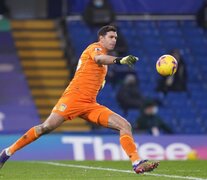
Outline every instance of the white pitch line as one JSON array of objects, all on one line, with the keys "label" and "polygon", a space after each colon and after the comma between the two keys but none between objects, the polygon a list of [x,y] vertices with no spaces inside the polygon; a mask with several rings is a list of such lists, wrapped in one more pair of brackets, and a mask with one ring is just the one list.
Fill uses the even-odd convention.
[{"label": "white pitch line", "polygon": [[[68,164],[53,162],[37,161],[30,161],[33,163],[37,163],[50,165],[57,166],[67,167],[78,168],[88,169],[97,170],[107,171],[118,172],[127,173],[131,173],[135,174],[133,173],[136,173],[130,170],[124,170],[108,168],[97,167],[87,166],[72,164]],[[190,180],[207,180],[207,179],[187,176],[168,175],[164,174],[147,173],[144,173],[145,175],[152,176],[162,177],[173,178],[185,179]]]}]

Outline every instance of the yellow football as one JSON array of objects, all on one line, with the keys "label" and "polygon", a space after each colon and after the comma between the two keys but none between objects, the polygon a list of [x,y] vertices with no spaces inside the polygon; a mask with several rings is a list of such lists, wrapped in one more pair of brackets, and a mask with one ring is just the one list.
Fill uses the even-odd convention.
[{"label": "yellow football", "polygon": [[175,74],[177,70],[178,64],[177,60],[172,56],[167,54],[165,55],[163,55],[157,60],[156,65],[156,69],[159,74],[163,76],[169,76]]}]

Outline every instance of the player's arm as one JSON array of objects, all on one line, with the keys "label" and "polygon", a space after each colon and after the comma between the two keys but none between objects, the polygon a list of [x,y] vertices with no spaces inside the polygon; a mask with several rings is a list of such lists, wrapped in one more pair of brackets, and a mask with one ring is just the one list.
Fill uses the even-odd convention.
[{"label": "player's arm", "polygon": [[138,60],[138,58],[134,56],[131,55],[123,57],[118,57],[107,55],[103,55],[103,54],[101,55],[97,55],[94,57],[94,61],[95,60],[97,64],[109,65],[112,64],[125,64],[131,66],[133,66]]},{"label": "player's arm", "polygon": [[105,55],[101,54],[103,55],[96,55],[94,58],[94,59],[97,64],[107,65],[114,64],[114,60],[118,57],[111,56],[109,55]]}]

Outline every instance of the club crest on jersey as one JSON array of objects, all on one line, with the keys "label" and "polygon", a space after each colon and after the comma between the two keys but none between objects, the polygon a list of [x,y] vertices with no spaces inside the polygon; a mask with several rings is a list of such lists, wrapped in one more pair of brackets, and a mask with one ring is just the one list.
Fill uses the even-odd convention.
[{"label": "club crest on jersey", "polygon": [[61,104],[58,108],[59,111],[64,112],[66,110],[67,106],[66,104]]},{"label": "club crest on jersey", "polygon": [[102,48],[95,48],[95,51],[102,51]]}]

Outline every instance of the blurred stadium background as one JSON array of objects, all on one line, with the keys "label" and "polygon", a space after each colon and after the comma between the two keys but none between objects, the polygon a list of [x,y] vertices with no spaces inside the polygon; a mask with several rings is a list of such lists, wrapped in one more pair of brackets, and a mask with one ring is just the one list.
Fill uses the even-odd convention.
[{"label": "blurred stadium background", "polygon": [[[168,136],[153,137],[148,135],[134,136],[143,150],[143,156],[150,157],[150,152],[146,153],[148,146],[144,147],[147,143],[153,150],[151,158],[158,159],[186,159],[188,153],[195,149],[200,159],[207,159],[207,84],[207,34],[207,12],[204,7],[205,15],[203,21],[204,27],[198,26],[197,13],[205,4],[205,0],[175,0],[171,1],[159,0],[154,1],[150,0],[108,0],[116,14],[115,23],[127,41],[129,54],[137,55],[140,59],[135,68],[140,81],[141,92],[146,96],[159,99],[164,105],[160,107],[159,114],[173,130],[174,135]],[[78,61],[81,52],[88,44],[96,40],[96,34],[97,28],[88,26],[82,18],[83,12],[90,0],[18,0],[18,4],[15,0],[1,1],[0,16],[0,149],[8,145],[29,128],[44,121],[69,82],[72,75],[72,65]],[[123,156],[116,156],[117,148],[119,148],[118,135],[113,131],[106,129],[91,129],[91,125],[77,117],[74,121],[67,122],[53,133],[47,136],[25,149],[27,156],[23,156],[22,152],[16,155],[13,159],[75,159],[79,160],[90,159],[113,159],[118,160],[127,158]],[[155,69],[155,63],[159,56],[167,53],[174,48],[179,48],[184,59],[188,73],[187,92],[170,92],[165,96],[155,91],[156,84],[159,77]],[[128,119],[133,126],[139,114],[139,110],[130,110],[126,116],[117,104],[115,96],[117,91],[109,82],[98,96],[98,101]],[[96,153],[96,149],[102,148],[103,156]],[[51,154],[47,153],[48,149],[52,149]],[[65,148],[66,144],[71,148]],[[161,157],[160,153],[166,154]],[[41,145],[41,150],[37,151]],[[179,152],[175,152],[177,147]]]}]

